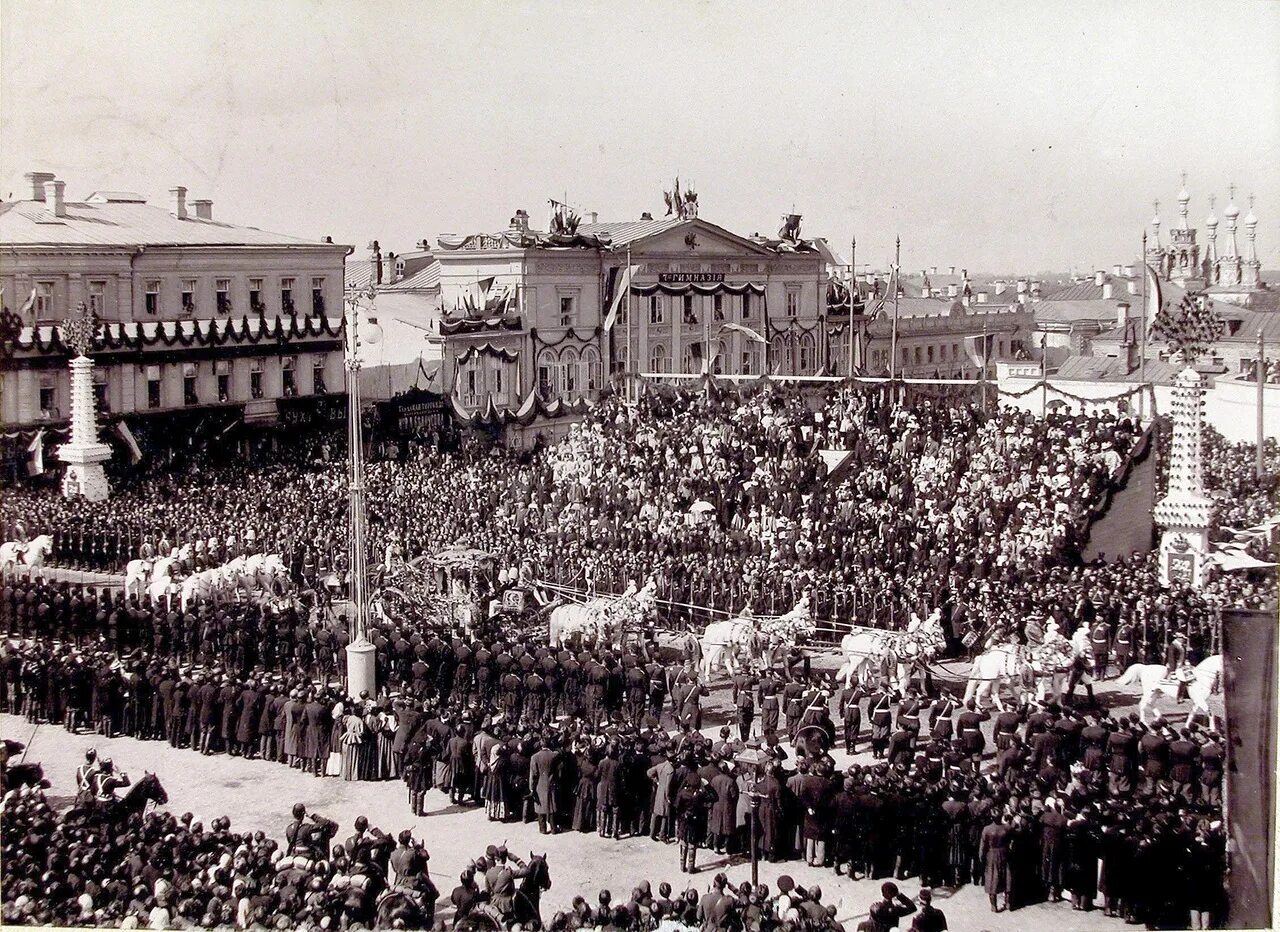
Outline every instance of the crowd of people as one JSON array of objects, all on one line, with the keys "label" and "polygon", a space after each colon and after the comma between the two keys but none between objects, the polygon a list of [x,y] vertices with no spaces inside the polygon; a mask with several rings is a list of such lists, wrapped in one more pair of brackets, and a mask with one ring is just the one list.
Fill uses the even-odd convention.
[{"label": "crowd of people", "polygon": [[[101,567],[190,544],[186,572],[252,553],[281,553],[302,596],[167,605],[95,586],[8,580],[0,596],[0,623],[12,639],[0,659],[4,710],[67,727],[162,741],[200,753],[242,754],[345,780],[402,779],[414,814],[439,792],[498,821],[537,821],[541,830],[641,836],[679,846],[681,870],[696,871],[699,849],[742,853],[752,793],[759,798],[763,852],[852,876],[918,878],[925,886],[982,883],[997,910],[1060,897],[1149,923],[1203,923],[1222,915],[1221,737],[1206,729],[1180,730],[1047,704],[996,717],[944,695],[898,694],[887,685],[842,691],[806,668],[748,672],[733,681],[734,724],[713,741],[700,733],[707,683],[652,642],[553,649],[521,627],[481,634],[448,627],[423,606],[401,599],[371,621],[380,693],[347,699],[341,680],[347,621],[326,609],[326,593],[345,584],[345,475],[330,451],[311,443],[268,459],[141,479],[100,504],[17,490],[0,504],[11,538],[53,533],[55,562]],[[1274,601],[1274,582],[1218,574],[1201,590],[1161,587],[1154,560],[1139,555],[1083,565],[1075,552],[1090,504],[1110,485],[1142,427],[1128,418],[989,412],[942,400],[892,406],[870,392],[836,391],[815,408],[798,391],[775,389],[736,399],[676,392],[604,401],[561,442],[524,455],[477,448],[369,464],[367,479],[371,544],[383,573],[450,543],[493,553],[502,573],[470,580],[480,618],[503,581],[548,581],[589,594],[621,592],[632,581],[654,579],[667,623],[678,626],[732,613],[776,614],[807,594],[820,621],[900,629],[913,614],[941,613],[954,647],[1000,636],[1025,641],[1031,621],[1068,633],[1085,624],[1104,663],[1164,662],[1168,643],[1182,634],[1192,664],[1218,650],[1217,610]],[[754,916],[758,927],[823,921],[828,911],[810,891],[779,901],[752,889],[728,892],[724,915]],[[873,761],[838,770],[828,749],[839,735],[854,753],[868,723]],[[1222,490],[1238,479],[1243,454],[1227,451],[1205,469]],[[198,924],[231,906],[207,892],[176,912]],[[370,916],[281,912],[302,925],[361,924]],[[102,890],[101,878],[81,869],[58,908]],[[40,907],[6,880],[5,908],[29,922]],[[238,839],[232,848],[265,871],[278,849]],[[31,796],[18,803],[50,837],[61,825]],[[559,917],[563,928],[602,922],[591,906]],[[145,824],[126,837],[124,858],[153,843]],[[849,461],[829,475],[820,450],[847,450]],[[739,761],[749,739],[767,756],[763,766]],[[647,928],[632,909],[622,928]]]}]

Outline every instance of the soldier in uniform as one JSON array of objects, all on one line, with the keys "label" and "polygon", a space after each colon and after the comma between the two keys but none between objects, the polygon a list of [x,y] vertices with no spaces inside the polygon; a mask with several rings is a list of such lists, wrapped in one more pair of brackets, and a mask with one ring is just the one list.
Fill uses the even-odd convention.
[{"label": "soldier in uniform", "polygon": [[1093,676],[1100,681],[1105,679],[1109,661],[1110,647],[1110,632],[1107,622],[1100,618],[1092,627],[1089,638],[1092,663]]},{"label": "soldier in uniform", "polygon": [[780,712],[780,685],[772,671],[766,670],[760,678],[757,689],[761,718],[761,728],[762,736],[766,738],[776,733],[778,729]]},{"label": "soldier in uniform", "polygon": [[1182,631],[1177,631],[1166,649],[1165,659],[1166,671],[1168,679],[1176,679],[1178,684],[1177,688],[1176,701],[1181,704],[1187,697],[1187,685],[1183,672],[1187,662],[1186,636]]},{"label": "soldier in uniform", "polygon": [[845,752],[851,754],[855,753],[860,731],[862,717],[861,702],[865,697],[865,692],[860,684],[856,684],[852,688],[844,690],[840,702]]},{"label": "soldier in uniform", "polygon": [[874,759],[884,759],[888,747],[892,722],[893,694],[887,687],[881,687],[870,697],[868,705],[869,718],[871,726],[871,744]]}]

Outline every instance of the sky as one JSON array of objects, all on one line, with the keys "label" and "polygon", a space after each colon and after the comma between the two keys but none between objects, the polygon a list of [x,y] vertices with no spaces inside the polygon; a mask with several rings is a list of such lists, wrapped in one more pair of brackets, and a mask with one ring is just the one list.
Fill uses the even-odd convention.
[{"label": "sky", "polygon": [[1280,3],[1222,0],[1048,4],[895,0],[873,3],[550,2],[331,2],[327,0],[54,3],[0,0],[0,195],[23,197],[25,171],[55,171],[73,200],[99,189],[136,191],[162,203],[174,184],[213,201],[215,219],[353,244],[363,256],[371,238],[398,252],[439,233],[501,230],[519,207],[544,229],[552,196],[613,221],[664,211],[662,193],[677,175],[698,191],[701,216],[741,234],[776,232],[784,212],[803,213],[803,235],[826,237],[846,259],[855,236],[859,265],[885,266],[900,235],[905,269],[952,265],[992,273],[1099,268],[1134,258],[1158,197],[1165,231],[1178,220],[1176,198],[1186,171],[1192,224],[1202,226],[1214,193],[1220,217],[1233,181],[1242,218],[1254,193],[1263,267],[1280,266]]}]

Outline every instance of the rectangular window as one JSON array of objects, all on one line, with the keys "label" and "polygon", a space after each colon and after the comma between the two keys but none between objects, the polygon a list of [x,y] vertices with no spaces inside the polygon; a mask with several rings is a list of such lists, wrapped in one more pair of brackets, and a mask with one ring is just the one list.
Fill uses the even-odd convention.
[{"label": "rectangular window", "polygon": [[251,364],[252,366],[250,374],[250,392],[251,398],[256,400],[264,398],[262,362],[256,361]]},{"label": "rectangular window", "polygon": [[87,303],[89,311],[97,317],[102,317],[105,307],[105,295],[106,281],[89,281],[87,288],[88,301]]},{"label": "rectangular window", "polygon": [[50,281],[43,281],[35,283],[35,301],[33,310],[36,321],[49,321],[54,313],[54,283]]},{"label": "rectangular window", "polygon": [[684,294],[682,300],[683,309],[682,314],[683,323],[695,325],[699,322],[694,307],[694,296],[691,294]]},{"label": "rectangular window", "polygon": [[324,394],[328,391],[325,381],[325,367],[323,361],[315,361],[312,368],[313,374],[313,394]]},{"label": "rectangular window", "polygon": [[742,318],[745,320],[750,319],[752,312],[752,303],[751,298],[752,296],[750,292],[746,292],[741,296],[742,308]]},{"label": "rectangular window", "polygon": [[324,291],[324,277],[312,277],[311,295],[312,313],[318,315],[323,314],[325,310]]},{"label": "rectangular window", "polygon": [[795,290],[788,290],[786,294],[786,315],[793,318],[798,316],[799,306],[799,292]]},{"label": "rectangular window", "polygon": [[265,311],[265,306],[263,298],[264,282],[263,278],[251,278],[249,281],[249,294],[250,310],[255,313],[261,313]]},{"label": "rectangular window", "polygon": [[218,402],[225,403],[231,400],[230,373],[219,373],[217,376],[217,388]]},{"label": "rectangular window", "polygon": [[104,381],[95,381],[93,387],[95,406],[99,414],[104,414],[109,413],[107,398],[107,383]]},{"label": "rectangular window", "polygon": [[665,306],[661,296],[654,294],[649,297],[649,324],[663,324],[665,321]]},{"label": "rectangular window", "polygon": [[160,280],[149,280],[145,282],[144,305],[144,309],[147,314],[153,316],[159,314],[160,302]]},{"label": "rectangular window", "polygon": [[934,347],[930,344],[927,348],[927,361],[930,363],[934,362]]},{"label": "rectangular window", "polygon": [[39,390],[39,398],[41,417],[45,419],[49,419],[54,417],[56,413],[56,387],[52,385],[42,385]]},{"label": "rectangular window", "polygon": [[195,296],[196,288],[196,280],[187,279],[182,281],[181,303],[183,312],[189,314],[194,313],[196,306],[196,300]]},{"label": "rectangular window", "polygon": [[538,378],[539,392],[545,398],[551,398],[553,391],[553,372],[551,364],[540,364],[538,367]]},{"label": "rectangular window", "polygon": [[183,401],[185,406],[194,406],[199,404],[199,400],[197,392],[197,378],[195,374],[188,375],[184,374],[183,385]]},{"label": "rectangular window", "polygon": [[575,298],[572,296],[560,296],[560,327],[569,327],[573,326],[575,315]]},{"label": "rectangular window", "polygon": [[220,315],[226,315],[231,313],[232,309],[232,302],[230,292],[230,279],[223,278],[216,280],[216,301],[217,313]]},{"label": "rectangular window", "polygon": [[295,279],[291,277],[281,278],[280,295],[282,313],[293,314],[295,311],[293,294],[295,285]]},{"label": "rectangular window", "polygon": [[713,296],[713,320],[717,322],[723,322],[725,319],[724,302],[724,298],[723,294],[718,293]]},{"label": "rectangular window", "polygon": [[147,389],[147,407],[153,409],[161,407],[161,384],[160,367],[156,365],[146,367]]},{"label": "rectangular window", "polygon": [[288,356],[282,360],[282,392],[285,397],[296,397],[298,393],[295,373],[296,361],[296,357]]}]

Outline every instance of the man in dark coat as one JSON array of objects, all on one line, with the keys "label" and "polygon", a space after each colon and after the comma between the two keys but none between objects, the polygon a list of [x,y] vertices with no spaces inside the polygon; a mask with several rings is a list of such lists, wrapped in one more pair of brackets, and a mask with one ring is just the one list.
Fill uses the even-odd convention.
[{"label": "man in dark coat", "polygon": [[556,784],[557,770],[557,751],[554,741],[550,739],[530,757],[529,776],[529,786],[534,798],[534,810],[537,817],[540,833],[558,834],[558,788]]},{"label": "man in dark coat", "polygon": [[252,758],[257,745],[261,698],[254,681],[249,679],[235,700],[236,722],[234,737],[238,751],[247,758]]}]

